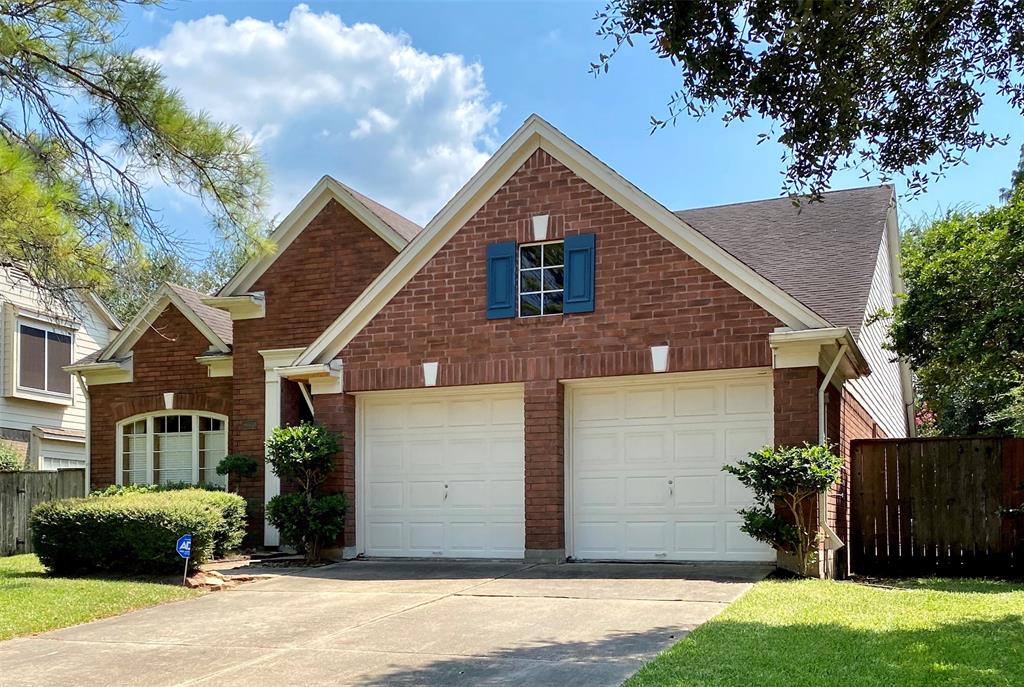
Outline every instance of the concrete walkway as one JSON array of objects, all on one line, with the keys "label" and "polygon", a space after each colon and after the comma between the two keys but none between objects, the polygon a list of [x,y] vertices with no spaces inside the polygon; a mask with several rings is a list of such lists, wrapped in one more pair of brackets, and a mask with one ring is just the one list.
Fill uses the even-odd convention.
[{"label": "concrete walkway", "polygon": [[502,562],[349,562],[308,570],[290,570],[271,579],[191,600],[167,604],[80,626],[0,643],[0,681],[4,685],[168,685],[443,685],[447,687],[486,685],[617,685],[647,661],[724,608],[770,570],[762,565],[646,565],[606,564],[530,565]]}]

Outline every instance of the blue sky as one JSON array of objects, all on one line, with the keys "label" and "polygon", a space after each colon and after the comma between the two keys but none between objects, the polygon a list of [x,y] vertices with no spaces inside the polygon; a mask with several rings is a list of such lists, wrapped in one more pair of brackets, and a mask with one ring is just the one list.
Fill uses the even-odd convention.
[{"label": "blue sky", "polygon": [[[196,106],[241,125],[260,141],[272,174],[272,210],[282,216],[322,174],[331,174],[423,223],[530,113],[537,112],[663,204],[678,209],[778,196],[782,185],[781,149],[771,144],[754,145],[768,124],[759,120],[725,127],[719,119],[681,120],[677,126],[649,135],[649,116],[664,113],[667,97],[679,85],[676,71],[641,45],[617,55],[608,74],[594,79],[587,67],[606,46],[594,34],[600,2],[309,2],[303,7],[290,2],[212,2],[167,0],[165,7],[131,11],[122,41],[161,62],[170,81]],[[903,223],[957,205],[984,206],[994,202],[1016,164],[1024,134],[1019,115],[997,98],[989,98],[978,121],[992,133],[1011,135],[1007,146],[970,154],[967,165],[953,170],[922,197],[901,199]],[[154,198],[176,230],[198,244],[206,243],[209,229],[194,203],[174,193],[156,192]],[[854,172],[834,176],[833,188],[866,185]]]}]

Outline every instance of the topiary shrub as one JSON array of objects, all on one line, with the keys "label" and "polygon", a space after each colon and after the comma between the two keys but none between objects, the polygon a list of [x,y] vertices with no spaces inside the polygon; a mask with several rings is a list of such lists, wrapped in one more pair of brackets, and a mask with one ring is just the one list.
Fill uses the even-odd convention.
[{"label": "topiary shrub", "polygon": [[0,439],[0,471],[20,471],[25,468],[26,462],[25,457],[6,442]]},{"label": "topiary shrub", "polygon": [[41,561],[53,574],[78,575],[94,572],[139,573],[161,573],[179,571],[183,562],[175,551],[175,544],[180,535],[193,534],[191,569],[239,545],[245,533],[245,501],[237,495],[200,489],[144,491],[136,487],[118,494],[46,502],[33,508],[30,523],[34,548]]},{"label": "topiary shrub", "polygon": [[738,511],[744,522],[740,529],[754,539],[767,543],[777,550],[794,555],[802,575],[817,558],[818,530],[815,516],[817,495],[835,484],[840,476],[843,461],[824,445],[805,445],[796,447],[765,448],[749,454],[749,460],[738,461],[736,465],[725,465],[723,470],[737,477],[739,481],[753,492],[756,506]]},{"label": "topiary shrub", "polygon": [[227,476],[229,479],[229,484],[233,484],[236,492],[238,491],[238,484],[241,479],[255,477],[258,471],[258,464],[254,459],[248,456],[239,454],[230,454],[221,459],[216,468],[217,475]]},{"label": "topiary shrub", "polygon": [[293,546],[311,562],[320,560],[323,545],[334,540],[343,531],[347,501],[342,493],[321,493],[321,487],[333,469],[333,457],[338,451],[337,437],[323,426],[307,423],[296,426],[276,428],[266,442],[266,459],[271,468],[281,479],[298,486],[297,492],[275,496],[267,505],[267,520],[280,531],[284,542]]}]

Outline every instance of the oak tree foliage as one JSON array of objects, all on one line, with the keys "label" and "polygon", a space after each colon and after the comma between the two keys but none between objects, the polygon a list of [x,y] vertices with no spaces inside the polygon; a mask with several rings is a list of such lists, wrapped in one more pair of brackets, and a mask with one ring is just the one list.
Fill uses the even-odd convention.
[{"label": "oak tree foliage", "polygon": [[905,173],[910,193],[918,193],[950,167],[962,163],[967,152],[1006,142],[1005,132],[985,132],[976,120],[985,94],[1004,98],[1016,109],[1024,111],[1024,0],[865,0],[857,2],[826,0],[694,0],[610,0],[595,18],[599,22],[598,35],[611,41],[613,47],[590,66],[595,75],[607,71],[614,55],[625,46],[645,41],[656,55],[671,62],[680,71],[681,88],[670,96],[666,115],[651,118],[652,132],[684,116],[703,117],[717,112],[726,123],[760,116],[772,122],[770,131],[761,134],[759,142],[773,139],[784,147],[785,191],[817,197],[838,169],[852,167],[885,179]]}]

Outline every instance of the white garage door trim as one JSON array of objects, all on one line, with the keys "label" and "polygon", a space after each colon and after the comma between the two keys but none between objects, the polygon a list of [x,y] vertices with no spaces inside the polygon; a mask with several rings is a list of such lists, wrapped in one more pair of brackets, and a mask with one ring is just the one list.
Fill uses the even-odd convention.
[{"label": "white garage door trim", "polygon": [[[575,507],[574,452],[575,448],[574,425],[574,401],[577,391],[606,388],[617,388],[663,384],[685,384],[715,383],[748,379],[766,380],[769,387],[769,413],[772,406],[773,385],[771,368],[759,367],[723,370],[642,375],[634,376],[562,380],[566,387],[564,417],[565,449],[565,512],[566,554],[571,557],[575,556]],[[769,442],[774,444],[774,418],[770,416],[767,425]],[[774,554],[765,552],[763,560],[772,560]]]},{"label": "white garage door trim", "polygon": [[[356,430],[355,453],[356,539],[355,549],[346,553],[354,554],[383,555],[378,553],[367,553],[367,507],[367,452],[366,441],[369,435],[367,424],[368,410],[381,401],[420,402],[425,400],[482,399],[515,395],[522,401],[524,390],[522,384],[498,384],[452,387],[356,392],[355,424]],[[525,498],[520,498],[518,504],[521,527],[519,534],[523,548],[505,556],[484,556],[494,557],[522,558],[525,551]],[[525,483],[525,457],[521,452],[519,478]],[[521,451],[525,448],[525,424],[520,424]]]}]

